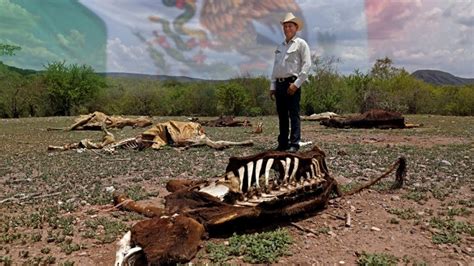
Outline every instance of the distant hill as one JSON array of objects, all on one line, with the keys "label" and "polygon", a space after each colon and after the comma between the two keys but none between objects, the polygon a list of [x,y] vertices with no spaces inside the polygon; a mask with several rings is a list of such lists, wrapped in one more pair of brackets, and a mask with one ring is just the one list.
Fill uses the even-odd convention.
[{"label": "distant hill", "polygon": [[[213,81],[211,80],[207,80],[182,76],[157,75],[142,74],[134,73],[109,72],[108,72],[104,73],[97,73],[100,75],[107,77],[116,78],[139,79],[146,79],[166,81],[191,82],[202,81]],[[0,67],[5,67],[8,71],[16,72],[22,75],[34,74],[42,71],[27,69],[23,69],[11,66],[4,64],[0,61]]]},{"label": "distant hill", "polygon": [[414,77],[428,83],[435,85],[461,85],[474,84],[474,78],[463,78],[455,76],[449,73],[437,70],[418,70],[410,74]]},{"label": "distant hill", "polygon": [[163,81],[168,80],[172,80],[182,82],[190,82],[203,81],[207,81],[207,80],[182,76],[157,75],[144,74],[132,73],[112,72],[108,72],[106,73],[98,73],[107,77],[118,77],[122,78],[139,79],[144,79],[159,80]]},{"label": "distant hill", "polygon": [[37,73],[39,71],[27,69],[23,69],[11,66],[4,64],[0,61],[0,67],[5,67],[9,71],[16,72],[22,75],[26,75],[33,74]]},{"label": "distant hill", "polygon": [[[437,70],[417,70],[410,75],[415,78],[434,85],[449,85],[460,86],[470,84],[474,84],[474,78],[463,78],[455,76],[449,73]],[[108,72],[104,73],[97,73],[100,75],[107,77],[116,78],[139,79],[145,79],[167,81],[190,82],[210,82],[214,81],[218,82],[218,80],[208,80],[188,77],[186,76],[154,75],[146,74],[130,73],[116,72]],[[6,67],[8,70],[16,72],[25,75],[34,74],[40,72],[35,70],[27,69],[23,69],[11,66],[5,65],[0,60],[0,66]]]}]

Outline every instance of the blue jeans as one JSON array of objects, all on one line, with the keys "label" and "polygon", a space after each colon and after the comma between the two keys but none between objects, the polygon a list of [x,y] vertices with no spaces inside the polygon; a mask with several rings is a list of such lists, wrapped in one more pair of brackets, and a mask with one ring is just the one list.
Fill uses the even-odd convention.
[{"label": "blue jeans", "polygon": [[[299,113],[300,111],[301,87],[294,94],[290,96],[287,92],[289,85],[292,81],[288,79],[282,82],[276,82],[276,92],[275,90],[276,106],[277,110],[279,119],[279,134],[278,139],[279,147],[294,147],[299,148],[299,143],[301,139],[301,125]],[[291,121],[291,135],[289,129],[290,126],[289,121]]]}]

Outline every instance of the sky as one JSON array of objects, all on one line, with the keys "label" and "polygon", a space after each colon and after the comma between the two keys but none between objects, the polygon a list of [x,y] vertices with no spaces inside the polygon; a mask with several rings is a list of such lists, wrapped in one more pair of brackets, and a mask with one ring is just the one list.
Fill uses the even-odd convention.
[{"label": "sky", "polygon": [[305,19],[305,26],[299,35],[307,41],[314,56],[339,58],[337,68],[341,74],[351,74],[357,69],[367,73],[377,58],[390,57],[396,66],[404,68],[409,72],[421,69],[434,69],[444,71],[461,77],[474,78],[474,0],[258,0],[242,0],[238,1],[222,0],[178,0],[174,1],[140,0],[45,0],[40,1],[22,0],[0,0],[0,43],[6,43],[23,47],[14,57],[0,56],[1,62],[23,68],[41,69],[49,63],[63,60],[68,63],[89,64],[99,72],[121,72],[183,76],[207,79],[224,79],[245,75],[269,75],[272,69],[274,52],[277,44],[284,40],[279,22],[288,10]]}]

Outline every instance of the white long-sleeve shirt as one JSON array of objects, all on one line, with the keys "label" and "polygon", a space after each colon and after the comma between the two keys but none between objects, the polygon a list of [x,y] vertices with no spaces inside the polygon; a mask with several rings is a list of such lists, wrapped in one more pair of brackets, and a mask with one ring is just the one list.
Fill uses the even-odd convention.
[{"label": "white long-sleeve shirt", "polygon": [[305,40],[296,36],[287,43],[285,41],[280,44],[275,51],[275,59],[272,73],[270,90],[275,90],[275,83],[277,78],[286,78],[292,76],[296,76],[297,78],[294,83],[299,89],[307,78],[311,65],[311,56],[309,47]]}]

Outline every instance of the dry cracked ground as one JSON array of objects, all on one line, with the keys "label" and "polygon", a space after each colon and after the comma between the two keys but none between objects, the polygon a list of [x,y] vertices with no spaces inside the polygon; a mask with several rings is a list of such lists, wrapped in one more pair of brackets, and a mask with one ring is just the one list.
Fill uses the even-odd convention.
[{"label": "dry cracked ground", "polygon": [[[457,117],[417,115],[407,117],[407,123],[422,123],[420,128],[397,130],[358,129],[334,129],[326,128],[313,121],[304,121],[302,131],[304,141],[311,141],[324,150],[331,175],[337,179],[345,190],[380,175],[400,156],[407,157],[408,169],[406,184],[401,190],[390,190],[390,178],[359,194],[331,200],[327,209],[283,225],[293,240],[286,255],[278,259],[278,264],[285,265],[292,263],[332,265],[337,264],[355,265],[362,254],[395,258],[394,263],[401,265],[474,265],[473,175],[474,144],[474,117]],[[83,151],[47,152],[47,145],[61,145],[87,138],[100,141],[101,132],[81,132],[45,131],[49,127],[63,127],[73,124],[73,117],[33,118],[0,120],[0,262],[6,265],[112,265],[115,258],[115,244],[127,228],[146,217],[113,208],[110,190],[123,191],[133,198],[159,204],[166,193],[164,185],[170,178],[186,178],[195,179],[210,178],[223,174],[229,157],[251,155],[274,147],[277,133],[276,117],[250,117],[252,123],[263,122],[263,134],[251,134],[252,128],[205,128],[210,139],[235,141],[252,139],[256,145],[249,147],[234,147],[220,151],[204,147],[179,150],[169,147],[159,151],[149,150],[142,151],[122,150],[112,155],[96,151]],[[112,130],[117,139],[134,136],[144,129]],[[210,261],[210,255],[203,247],[192,263],[205,263]],[[153,122],[163,122],[170,119],[185,120],[184,117],[155,117]],[[243,263],[243,257],[228,257],[227,263]],[[226,243],[225,239],[206,239],[204,243]],[[347,213],[351,216],[351,226],[345,226]]]}]

